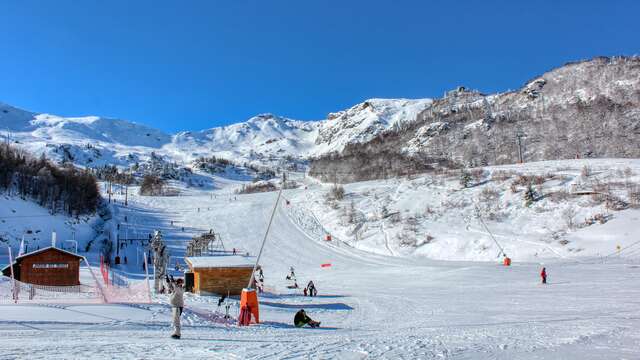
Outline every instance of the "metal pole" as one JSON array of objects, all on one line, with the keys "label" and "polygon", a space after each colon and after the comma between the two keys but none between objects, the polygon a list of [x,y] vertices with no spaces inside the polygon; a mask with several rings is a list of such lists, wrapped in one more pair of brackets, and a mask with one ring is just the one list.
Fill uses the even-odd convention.
[{"label": "metal pole", "polygon": [[283,183],[278,193],[277,199],[272,212],[270,218],[267,229],[264,236],[260,250],[249,281],[247,288],[250,289],[252,288],[252,284],[254,281],[255,276],[255,272],[259,263],[264,247],[266,240],[268,236],[273,219],[284,187]]},{"label": "metal pole", "polygon": [[14,276],[13,263],[12,253],[10,245],[7,245],[8,249],[10,264],[10,271],[13,285],[12,292],[13,298],[15,303],[17,303],[16,281]]},{"label": "metal pole", "polygon": [[[144,262],[146,286],[147,292],[149,296],[149,302],[151,302],[151,295],[150,288],[148,271],[147,256],[146,252],[143,252],[144,259],[143,260]],[[155,266],[154,268],[154,274],[155,272]]]}]

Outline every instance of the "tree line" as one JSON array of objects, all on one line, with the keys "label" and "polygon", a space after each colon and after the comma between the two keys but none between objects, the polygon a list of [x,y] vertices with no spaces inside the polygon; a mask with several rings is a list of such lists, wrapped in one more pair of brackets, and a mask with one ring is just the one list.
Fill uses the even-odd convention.
[{"label": "tree line", "polygon": [[36,158],[8,144],[1,144],[0,149],[0,189],[10,194],[16,194],[24,199],[28,198],[32,199],[42,206],[48,208],[54,213],[61,211],[69,215],[79,215],[95,212],[100,200],[100,196],[96,179],[89,171],[77,168],[69,164],[60,167],[47,160],[44,154],[40,158]]}]

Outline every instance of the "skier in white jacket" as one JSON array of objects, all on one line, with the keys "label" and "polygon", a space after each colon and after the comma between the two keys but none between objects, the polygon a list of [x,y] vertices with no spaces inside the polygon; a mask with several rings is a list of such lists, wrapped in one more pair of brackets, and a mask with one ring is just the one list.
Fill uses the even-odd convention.
[{"label": "skier in white jacket", "polygon": [[173,335],[171,337],[175,339],[180,339],[181,335],[181,320],[180,320],[184,305],[184,301],[183,296],[184,295],[183,280],[178,278],[175,282],[174,280],[167,277],[165,280],[170,293],[169,302],[172,307],[172,320],[174,331]]}]

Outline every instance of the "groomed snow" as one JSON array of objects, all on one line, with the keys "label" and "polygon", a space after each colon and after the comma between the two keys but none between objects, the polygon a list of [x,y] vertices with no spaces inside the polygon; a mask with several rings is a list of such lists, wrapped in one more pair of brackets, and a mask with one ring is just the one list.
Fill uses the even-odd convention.
[{"label": "groomed snow", "polygon": [[251,256],[229,255],[221,255],[217,256],[208,256],[186,257],[185,260],[193,269],[204,268],[233,267],[252,267],[255,265],[256,257]]},{"label": "groomed snow", "polygon": [[[165,295],[155,295],[153,305],[0,305],[0,358],[59,359],[79,358],[138,359],[164,358],[279,359],[315,358],[364,359],[632,359],[640,357],[640,311],[637,301],[640,296],[640,259],[632,253],[604,258],[572,252],[560,256],[550,251],[534,259],[514,255],[512,267],[500,266],[494,252],[480,261],[445,261],[430,259],[421,254],[375,254],[339,241],[325,242],[308,219],[299,218],[290,207],[301,206],[300,199],[326,194],[327,187],[307,180],[308,189],[285,190],[284,196],[291,203],[282,202],[278,207],[261,262],[268,292],[260,296],[261,324],[243,328],[214,319],[210,315],[217,307],[218,298],[187,294],[183,325],[183,338],[178,341],[170,339],[170,309]],[[142,238],[155,229],[161,229],[169,247],[172,262],[183,263],[184,246],[190,237],[213,228],[221,236],[227,249],[234,247],[256,256],[276,198],[276,193],[241,195],[231,194],[236,183],[223,183],[213,192],[185,188],[175,197],[151,197],[131,196],[129,207],[119,207],[115,213],[122,224],[126,214],[129,234]],[[301,287],[312,279],[320,292],[317,298],[302,297],[300,290],[288,290],[286,277],[293,265]],[[118,270],[139,277],[142,271],[135,244],[121,250],[130,260]],[[300,329],[292,326],[293,315],[301,308],[323,324],[320,329]],[[549,275],[549,284],[541,286],[539,276],[543,262]],[[591,226],[573,234],[582,239],[596,227]],[[450,222],[449,231],[468,231],[455,222]],[[232,299],[231,316],[237,316],[237,299]],[[470,241],[485,236],[469,230]],[[346,187],[350,191],[367,185],[362,183]],[[521,242],[522,250],[538,245]],[[315,216],[322,221],[325,214],[318,212]],[[612,225],[607,231],[616,232],[618,228]],[[626,210],[615,215],[631,213]]]}]

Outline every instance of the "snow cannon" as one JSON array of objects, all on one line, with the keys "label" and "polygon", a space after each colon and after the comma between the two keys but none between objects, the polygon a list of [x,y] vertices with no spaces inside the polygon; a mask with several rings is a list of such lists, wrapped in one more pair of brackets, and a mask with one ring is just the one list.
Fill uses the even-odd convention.
[{"label": "snow cannon", "polygon": [[257,324],[259,321],[259,310],[257,293],[255,289],[244,288],[241,293],[240,310],[238,321],[238,326],[248,326],[252,321]]},{"label": "snow cannon", "polygon": [[511,259],[505,255],[504,257],[503,264],[505,266],[510,266],[511,264]]}]

